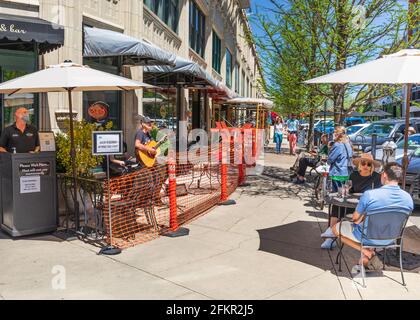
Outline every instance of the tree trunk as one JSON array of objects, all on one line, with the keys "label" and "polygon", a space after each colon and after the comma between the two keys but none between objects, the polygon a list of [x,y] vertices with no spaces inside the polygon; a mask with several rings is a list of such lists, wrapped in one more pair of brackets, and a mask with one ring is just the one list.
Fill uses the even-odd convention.
[{"label": "tree trunk", "polygon": [[[347,5],[346,0],[339,0],[337,4],[336,10],[337,22],[337,33],[336,50],[337,54],[336,61],[336,71],[342,70],[346,68],[346,56],[347,58],[346,46],[348,38],[347,30],[348,18]],[[335,92],[334,94],[335,98],[334,105],[335,119],[335,123],[342,125],[344,121],[343,116],[344,106],[345,86],[342,84],[337,84],[335,87]]]},{"label": "tree trunk", "polygon": [[310,116],[309,120],[308,137],[307,145],[306,147],[307,151],[309,151],[313,149],[314,143],[314,112],[312,106],[311,109],[309,116]]}]

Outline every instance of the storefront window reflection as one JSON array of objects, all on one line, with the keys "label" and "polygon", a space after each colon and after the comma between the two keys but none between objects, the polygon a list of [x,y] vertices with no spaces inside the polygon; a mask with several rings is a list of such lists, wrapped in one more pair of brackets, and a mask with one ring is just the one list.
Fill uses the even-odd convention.
[{"label": "storefront window reflection", "polygon": [[[35,48],[33,47],[27,47],[26,50],[32,49],[32,51],[8,50],[0,49],[0,83],[37,71],[37,61],[35,53]],[[34,125],[38,127],[38,95],[29,93],[21,94],[17,93],[13,95],[0,95],[1,121],[2,129],[14,123],[14,112],[20,107],[24,107],[28,109],[30,113],[30,122]]]},{"label": "storefront window reflection", "polygon": [[157,126],[163,128],[168,128],[176,131],[176,94],[175,90],[169,90],[171,89],[163,90],[162,89],[156,90],[144,90],[143,95],[143,114],[149,117],[154,120]]},{"label": "storefront window reflection", "polygon": [[[112,121],[114,130],[121,130],[121,104],[122,96],[121,91],[92,91],[92,92],[83,92],[83,118],[93,122],[94,121],[88,114],[88,107],[97,102],[102,102],[109,106],[107,121]],[[119,57],[107,57],[101,58],[84,58],[84,63],[94,69],[113,74],[118,75],[120,71],[121,61]]]}]

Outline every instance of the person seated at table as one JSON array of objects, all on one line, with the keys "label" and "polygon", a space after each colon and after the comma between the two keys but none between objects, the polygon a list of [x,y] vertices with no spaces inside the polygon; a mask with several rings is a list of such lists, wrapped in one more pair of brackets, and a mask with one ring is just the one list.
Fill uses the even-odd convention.
[{"label": "person seated at table", "polygon": [[[111,176],[117,176],[125,173],[126,172],[126,166],[136,164],[136,159],[129,154],[127,149],[128,149],[126,142],[123,142],[123,154],[119,155],[110,155],[109,158],[109,171]],[[107,167],[108,165],[106,157],[102,163],[102,167],[105,173],[106,171],[107,173]]]},{"label": "person seated at table", "polygon": [[321,159],[323,157],[328,157],[328,137],[325,133],[321,137],[321,144],[318,148],[318,151],[312,150],[308,153],[301,153],[298,158],[297,163],[298,163],[297,172],[297,177],[295,181],[296,184],[303,184],[305,181],[304,177],[308,166],[314,168]]},{"label": "person seated at table", "polygon": [[[368,190],[375,189],[381,187],[381,175],[375,171],[375,168],[379,168],[381,164],[379,161],[374,160],[371,154],[364,153],[360,157],[353,160],[353,164],[358,170],[351,173],[349,179],[352,183],[352,188],[348,191],[351,193],[363,193]],[[332,205],[330,215],[330,226],[325,232],[321,234],[321,237],[327,238],[321,245],[321,249],[331,249],[336,245],[335,236],[332,230],[332,226],[336,225],[341,218],[346,214],[351,214],[355,210],[351,208],[337,207],[339,206]]]},{"label": "person seated at table", "polygon": [[[398,184],[403,175],[403,170],[401,166],[395,162],[386,164],[381,175],[381,180],[383,185],[381,188],[367,191],[363,194],[352,217],[352,222],[348,221],[343,221],[338,223],[332,227],[333,232],[337,237],[340,236],[343,243],[355,249],[360,250],[360,245],[362,234],[363,222],[367,213],[391,207],[402,214],[410,214],[414,207],[413,201],[410,194],[400,188]],[[361,263],[368,269],[380,270],[383,266],[381,261],[375,254],[374,249],[366,248],[362,250],[363,256]],[[369,245],[386,245],[390,242],[386,240],[370,240]],[[368,228],[368,221],[366,221],[364,227]]]}]

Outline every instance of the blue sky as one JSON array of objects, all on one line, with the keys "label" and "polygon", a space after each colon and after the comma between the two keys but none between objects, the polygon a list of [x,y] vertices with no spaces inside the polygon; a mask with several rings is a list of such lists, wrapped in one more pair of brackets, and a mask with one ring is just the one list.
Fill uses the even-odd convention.
[{"label": "blue sky", "polygon": [[[256,12],[267,14],[269,17],[270,15],[269,8],[273,8],[273,7],[272,3],[268,0],[251,0],[251,7],[248,11],[249,19],[251,26],[252,32],[257,36],[263,33],[261,31],[259,26],[255,24],[254,18],[253,20],[252,17]],[[407,7],[408,0],[397,0],[398,3],[403,5],[406,9]],[[378,19],[378,24],[380,24],[382,20],[383,19]],[[283,0],[278,1],[283,2]],[[284,1],[285,3],[288,1]],[[258,52],[258,47],[257,50]]]}]

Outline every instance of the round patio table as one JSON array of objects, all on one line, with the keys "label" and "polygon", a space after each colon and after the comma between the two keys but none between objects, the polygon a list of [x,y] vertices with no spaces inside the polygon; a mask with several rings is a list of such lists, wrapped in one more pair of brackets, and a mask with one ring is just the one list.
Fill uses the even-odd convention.
[{"label": "round patio table", "polygon": [[351,208],[355,209],[357,207],[360,197],[362,194],[361,193],[357,193],[349,194],[346,198],[340,197],[339,198],[338,193],[331,193],[327,195],[326,203],[327,202],[330,206],[333,205],[345,208]]},{"label": "round patio table", "polygon": [[[331,210],[332,204],[340,208],[344,208],[345,210],[343,218],[340,218],[340,221],[346,217],[348,208],[355,209],[357,206],[359,201],[362,194],[358,193],[349,194],[346,198],[340,197],[339,198],[338,193],[330,193],[327,197],[327,203],[329,204],[328,217],[329,215],[328,222],[329,227],[330,225],[331,214]],[[341,273],[341,259],[343,246],[341,242],[340,236],[339,235],[340,248],[338,254],[336,258],[336,264],[339,264],[339,270]],[[341,236],[341,223],[340,226],[340,230],[339,232]]]}]

